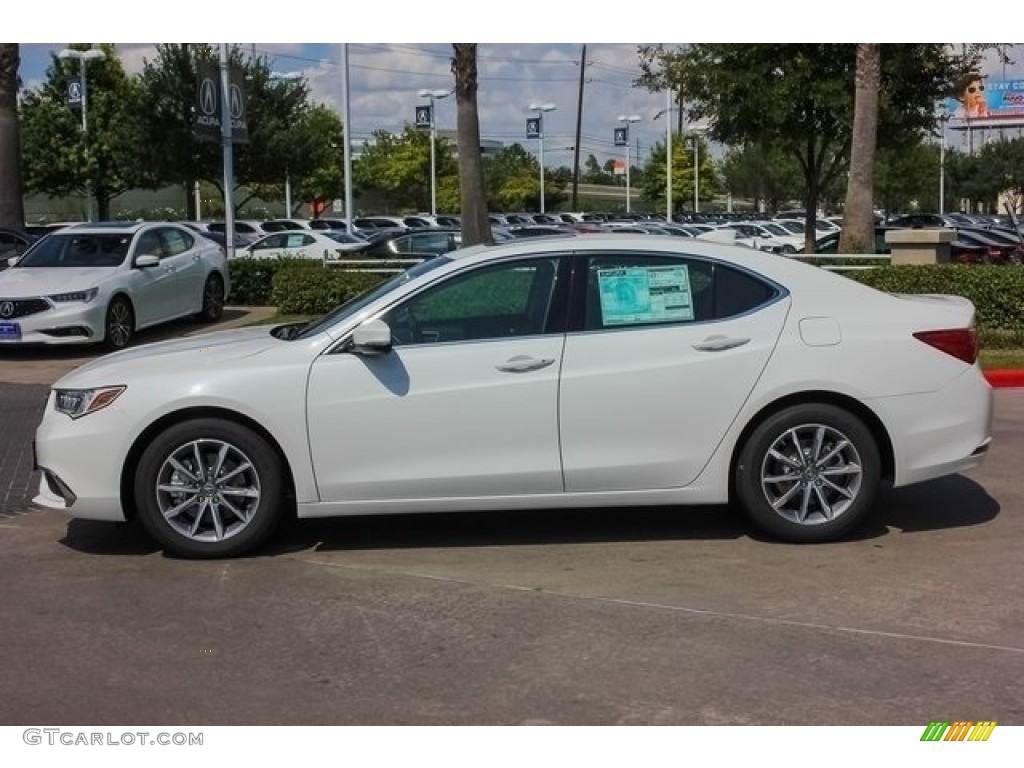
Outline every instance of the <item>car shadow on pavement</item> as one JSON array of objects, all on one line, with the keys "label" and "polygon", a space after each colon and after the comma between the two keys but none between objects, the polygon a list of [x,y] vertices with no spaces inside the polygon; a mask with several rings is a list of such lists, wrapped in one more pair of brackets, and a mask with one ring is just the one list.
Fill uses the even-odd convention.
[{"label": "car shadow on pavement", "polygon": [[[703,541],[748,538],[777,545],[776,540],[758,531],[738,508],[724,505],[695,506],[413,514],[343,517],[285,521],[271,542],[251,553],[251,557],[269,557],[313,549],[320,552],[384,549],[412,549],[663,541]],[[851,542],[881,538],[898,532],[913,533],[985,524],[997,517],[1001,506],[977,483],[963,476],[953,476],[903,489],[884,489],[869,520],[843,540]],[[160,549],[140,525],[71,520],[61,544],[77,551],[100,555],[148,555]]]},{"label": "car shadow on pavement", "polygon": [[[132,340],[130,347],[135,347],[146,344],[219,329],[238,324],[251,313],[250,309],[242,307],[226,307],[220,320],[215,323],[204,323],[190,317],[176,320],[151,328],[138,331]],[[36,360],[41,361],[57,361],[69,359],[91,359],[105,354],[108,350],[100,344],[19,344],[15,345],[0,345],[0,360],[5,361]]]}]

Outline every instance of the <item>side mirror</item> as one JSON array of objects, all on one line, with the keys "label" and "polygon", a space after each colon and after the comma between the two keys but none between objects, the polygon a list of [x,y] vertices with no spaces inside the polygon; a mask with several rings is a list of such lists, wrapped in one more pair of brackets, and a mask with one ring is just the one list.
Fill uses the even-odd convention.
[{"label": "side mirror", "polygon": [[157,256],[150,254],[144,254],[137,257],[136,258],[134,263],[136,267],[143,268],[150,268],[158,266],[161,260]]},{"label": "side mirror", "polygon": [[12,256],[7,259],[7,263],[9,267],[14,267],[18,262],[21,258],[21,254],[16,256]]},{"label": "side mirror", "polygon": [[371,355],[381,355],[390,352],[392,347],[392,335],[391,330],[387,323],[379,319],[372,319],[363,323],[355,329],[351,338],[352,349],[356,354]]}]

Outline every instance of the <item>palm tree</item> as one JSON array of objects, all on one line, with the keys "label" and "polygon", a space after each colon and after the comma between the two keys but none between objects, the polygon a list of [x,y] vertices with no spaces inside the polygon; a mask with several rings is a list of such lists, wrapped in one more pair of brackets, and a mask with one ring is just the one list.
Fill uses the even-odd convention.
[{"label": "palm tree", "polygon": [[863,253],[874,252],[874,214],[873,195],[874,191],[873,174],[875,159],[881,74],[881,53],[879,44],[857,44],[856,61],[854,114],[853,120],[849,176],[843,218],[843,226],[839,248],[839,253]]},{"label": "palm tree", "polygon": [[461,207],[462,235],[464,246],[490,242],[493,240],[488,214],[480,147],[479,117],[477,106],[478,77],[476,52],[477,44],[453,44],[452,70],[455,76],[455,89],[457,108],[457,136]]},{"label": "palm tree", "polygon": [[17,98],[19,83],[20,50],[18,43],[0,43],[0,226],[22,230],[25,224],[20,159],[20,143]]}]

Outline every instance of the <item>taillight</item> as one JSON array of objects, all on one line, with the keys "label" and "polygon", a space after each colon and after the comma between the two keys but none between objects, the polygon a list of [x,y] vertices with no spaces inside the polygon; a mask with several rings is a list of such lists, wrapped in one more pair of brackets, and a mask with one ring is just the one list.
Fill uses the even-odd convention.
[{"label": "taillight", "polygon": [[935,348],[959,359],[970,365],[975,363],[978,353],[978,343],[976,331],[973,327],[964,329],[955,329],[917,332],[913,334],[915,338]]}]

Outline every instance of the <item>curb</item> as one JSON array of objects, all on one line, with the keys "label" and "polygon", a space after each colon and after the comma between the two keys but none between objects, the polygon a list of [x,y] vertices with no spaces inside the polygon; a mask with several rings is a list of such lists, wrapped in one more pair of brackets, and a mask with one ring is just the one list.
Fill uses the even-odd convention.
[{"label": "curb", "polygon": [[982,371],[985,377],[993,388],[1024,388],[1024,370],[1018,369],[1004,369],[1000,370],[990,370]]}]

